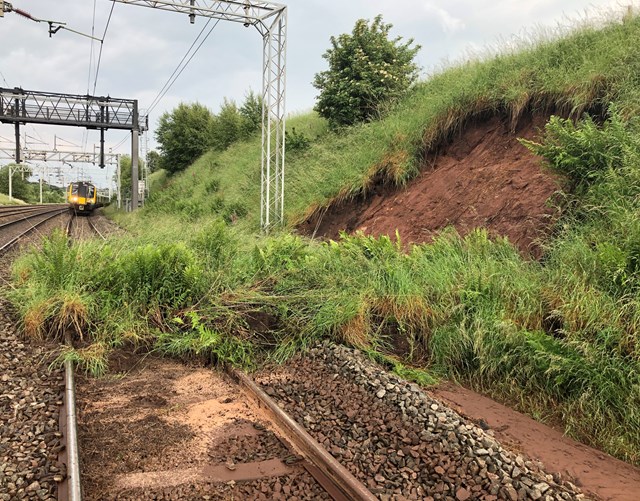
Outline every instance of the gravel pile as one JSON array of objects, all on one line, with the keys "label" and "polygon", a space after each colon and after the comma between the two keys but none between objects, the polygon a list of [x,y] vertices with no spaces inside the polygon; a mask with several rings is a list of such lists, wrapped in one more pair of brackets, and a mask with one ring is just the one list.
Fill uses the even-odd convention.
[{"label": "gravel pile", "polygon": [[270,395],[376,495],[383,500],[417,499],[432,500],[541,500],[546,501],[587,499],[578,488],[558,476],[545,473],[542,466],[503,448],[492,435],[438,402],[415,385],[385,371],[358,352],[342,346],[323,344],[278,370],[258,375],[256,379]]},{"label": "gravel pile", "polygon": [[57,481],[62,480],[64,473],[57,467],[57,456],[61,446],[61,436],[58,430],[58,418],[64,384],[61,370],[49,371],[50,356],[45,348],[32,346],[20,340],[17,334],[5,300],[0,298],[0,501],[27,499],[49,500],[57,498]]}]

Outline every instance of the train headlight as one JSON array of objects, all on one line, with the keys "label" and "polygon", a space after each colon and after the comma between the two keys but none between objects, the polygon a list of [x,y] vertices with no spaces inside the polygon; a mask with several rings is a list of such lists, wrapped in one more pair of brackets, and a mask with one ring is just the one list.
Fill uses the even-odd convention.
[{"label": "train headlight", "polygon": [[78,197],[77,196],[73,196],[72,198],[71,196],[71,201],[76,202],[78,201]]}]

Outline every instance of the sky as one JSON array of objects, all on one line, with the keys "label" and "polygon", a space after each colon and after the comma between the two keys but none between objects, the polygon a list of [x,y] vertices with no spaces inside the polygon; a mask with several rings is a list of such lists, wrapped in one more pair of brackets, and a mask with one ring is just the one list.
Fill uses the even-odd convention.
[{"label": "sky", "polygon": [[[104,0],[9,0],[11,4],[37,18],[58,21],[77,31],[103,38],[112,6],[113,11],[104,40],[98,77],[95,81],[100,43],[62,29],[50,38],[46,23],[35,23],[10,12],[0,19],[0,86],[42,91],[84,94],[95,94],[138,100],[143,110],[150,105],[206,22],[199,17],[192,26],[186,15]],[[393,24],[391,35],[413,40],[422,47],[416,58],[424,78],[449,64],[546,33],[552,33],[588,19],[599,19],[613,15],[638,0],[352,0],[285,0],[288,9],[287,58],[287,112],[293,114],[312,110],[317,92],[312,83],[314,75],[328,67],[322,55],[330,47],[330,36],[350,32],[358,19],[372,19],[380,13],[385,22]],[[140,141],[151,149],[156,146],[153,134],[159,116],[182,102],[200,102],[216,112],[225,97],[241,102],[248,90],[261,90],[262,40],[255,28],[220,21],[175,83],[150,114],[150,132]],[[98,141],[98,133],[77,128],[38,125],[23,127],[30,149],[53,149],[54,134],[58,148],[93,150]],[[66,165],[66,180],[83,175],[104,187],[114,175],[109,170],[87,165],[71,169]],[[106,144],[115,152],[126,153],[130,151],[129,135],[122,131],[106,131]],[[12,147],[13,126],[0,123],[0,148]],[[0,159],[0,166],[8,162]]]}]

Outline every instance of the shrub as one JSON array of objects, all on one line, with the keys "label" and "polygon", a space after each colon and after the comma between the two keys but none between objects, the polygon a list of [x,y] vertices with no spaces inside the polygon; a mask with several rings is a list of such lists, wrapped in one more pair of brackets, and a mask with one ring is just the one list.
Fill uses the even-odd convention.
[{"label": "shrub", "polygon": [[332,126],[351,125],[355,123],[370,120],[379,113],[381,104],[404,93],[418,76],[418,68],[413,60],[421,46],[411,47],[413,39],[401,44],[401,37],[389,40],[389,32],[393,25],[382,22],[382,16],[377,16],[370,25],[367,20],[361,19],[357,21],[351,34],[343,34],[336,38],[331,36],[332,47],[322,56],[329,62],[329,69],[315,75],[313,84],[320,92],[315,110],[329,121]]},{"label": "shrub", "polygon": [[285,131],[286,144],[287,152],[298,152],[308,150],[311,144],[310,140],[304,133],[296,131],[295,126],[289,131]]},{"label": "shrub", "polygon": [[164,113],[159,120],[156,136],[162,156],[161,167],[172,173],[183,170],[187,167],[208,149],[211,143],[212,114],[209,109],[198,103],[188,104],[182,103],[170,113]]},{"label": "shrub", "polygon": [[536,154],[545,158],[553,170],[568,177],[577,191],[583,191],[609,169],[616,169],[622,166],[630,148],[637,150],[638,144],[631,127],[626,125],[613,106],[608,118],[600,128],[591,117],[587,115],[575,125],[573,120],[552,116],[546,125],[542,142],[538,143],[521,139],[523,144]]}]

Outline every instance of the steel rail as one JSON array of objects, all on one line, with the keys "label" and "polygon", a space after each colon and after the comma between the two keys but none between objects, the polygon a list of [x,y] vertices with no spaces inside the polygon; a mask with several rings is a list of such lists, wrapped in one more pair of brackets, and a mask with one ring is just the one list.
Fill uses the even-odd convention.
[{"label": "steel rail", "polygon": [[41,204],[7,205],[0,205],[0,214],[10,211],[22,209],[41,208],[49,206],[61,206],[66,204],[61,204]]},{"label": "steel rail", "polygon": [[0,254],[3,254],[15,245],[20,239],[28,234],[46,222],[55,217],[62,214],[69,209],[65,208],[59,210],[41,221],[31,225],[29,228],[1,246],[0,247]]},{"label": "steel rail", "polygon": [[71,238],[70,240],[72,228],[74,220],[77,218],[77,214],[73,211],[72,210],[70,218],[66,226],[65,233],[67,237],[69,240],[68,244],[71,245]]},{"label": "steel rail", "polygon": [[[65,417],[66,429],[67,477],[66,481],[67,485],[67,497],[68,501],[81,501],[82,496],[77,428],[77,421],[75,392],[74,369],[73,361],[69,360],[65,360],[64,364],[65,372],[65,403],[66,415]],[[71,341],[67,335],[67,345],[72,346]]]},{"label": "steel rail", "polygon": [[[65,360],[64,364],[65,376],[65,388],[63,409],[65,414],[64,419],[60,418],[60,425],[64,424],[63,434],[65,438],[66,446],[61,457],[58,458],[60,462],[66,463],[66,470],[67,474],[63,482],[58,487],[58,501],[82,501],[82,493],[77,428],[77,418],[75,392],[74,365],[72,360]],[[69,247],[72,243],[71,236],[73,223],[77,218],[77,214],[72,211],[65,230]],[[68,347],[73,348],[72,338],[68,332],[65,336],[65,343]]]},{"label": "steel rail", "polygon": [[97,234],[102,240],[107,240],[106,236],[105,236],[99,231],[95,225],[91,220],[90,217],[87,217],[87,221],[89,225],[93,232]]},{"label": "steel rail", "polygon": [[[68,209],[54,208],[56,209],[49,209],[34,213],[34,211],[28,211],[23,217],[11,220],[4,223],[0,223],[0,230],[6,227],[12,226],[29,220],[39,216],[51,213],[64,211]],[[0,214],[0,216],[5,216],[8,214]],[[22,214],[23,212],[18,213]]]},{"label": "steel rail", "polygon": [[[376,497],[340,463],[327,452],[307,431],[288,415],[253,381],[245,374],[234,369],[228,369],[230,374],[242,387],[247,395],[256,402],[260,408],[264,410],[279,429],[283,436],[290,440],[297,449],[302,452],[315,468],[308,470],[334,499],[343,499],[357,501],[376,501]],[[332,487],[338,488],[337,494]]]},{"label": "steel rail", "polygon": [[10,216],[22,214],[32,214],[37,211],[41,209],[43,209],[43,207],[30,207],[24,209],[18,210],[8,211],[0,211],[0,218],[4,218]]}]

